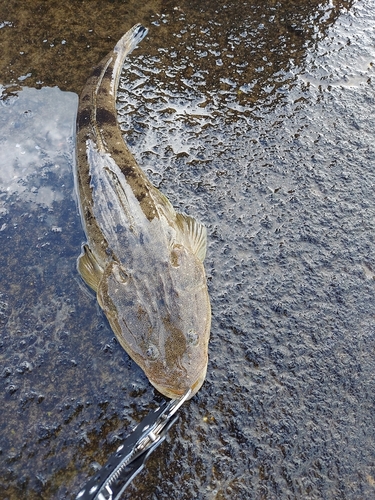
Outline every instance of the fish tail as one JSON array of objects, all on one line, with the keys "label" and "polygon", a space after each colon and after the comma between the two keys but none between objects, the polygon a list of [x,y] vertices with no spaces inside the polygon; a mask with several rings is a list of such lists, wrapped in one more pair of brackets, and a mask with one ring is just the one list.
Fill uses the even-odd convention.
[{"label": "fish tail", "polygon": [[119,78],[123,64],[125,59],[145,37],[149,30],[140,24],[136,24],[126,33],[123,36],[117,43],[114,49],[114,53],[116,57],[113,67],[113,77],[111,89],[113,95],[117,95],[116,94]]},{"label": "fish tail", "polygon": [[136,24],[118,41],[113,51],[117,54],[118,59],[123,62],[126,56],[132,52],[135,48],[143,39],[148,33],[148,29],[140,24]]}]

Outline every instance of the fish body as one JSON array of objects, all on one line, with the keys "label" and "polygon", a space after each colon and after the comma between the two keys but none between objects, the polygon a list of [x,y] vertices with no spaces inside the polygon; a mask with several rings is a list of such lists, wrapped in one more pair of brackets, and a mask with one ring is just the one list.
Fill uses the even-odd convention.
[{"label": "fish body", "polygon": [[78,262],[78,268],[84,280],[97,293],[97,299],[121,345],[137,364],[143,369],[151,384],[167,397],[176,398],[192,388],[192,396],[199,390],[206,376],[211,316],[210,305],[203,262],[206,251],[206,228],[188,215],[176,212],[166,197],[153,186],[126,146],[117,121],[116,104],[116,92],[124,59],[147,34],[147,29],[137,24],[119,40],[114,49],[97,66],[88,80],[80,98],[77,120],[77,166],[76,177],[81,213],[87,239]]}]

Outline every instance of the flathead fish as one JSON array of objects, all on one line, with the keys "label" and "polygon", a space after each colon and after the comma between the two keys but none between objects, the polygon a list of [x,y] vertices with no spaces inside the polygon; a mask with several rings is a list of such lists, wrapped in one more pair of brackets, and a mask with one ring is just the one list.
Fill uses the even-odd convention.
[{"label": "flathead fish", "polygon": [[142,368],[152,385],[165,396],[172,398],[180,397],[191,387],[193,395],[199,390],[206,376],[211,315],[210,305],[203,262],[206,254],[206,228],[189,215],[176,212],[169,201],[149,180],[125,144],[117,121],[116,94],[124,59],[147,34],[147,29],[137,24],[121,38],[113,50],[96,67],[88,80],[80,98],[77,120],[77,167],[76,176],[81,214],[87,238],[87,242],[78,261],[78,268],[84,280],[96,293],[97,299],[121,345],[136,363]]}]

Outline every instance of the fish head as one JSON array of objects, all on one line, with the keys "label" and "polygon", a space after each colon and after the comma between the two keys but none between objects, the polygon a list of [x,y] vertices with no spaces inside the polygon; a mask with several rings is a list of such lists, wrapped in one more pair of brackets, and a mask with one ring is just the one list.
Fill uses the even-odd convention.
[{"label": "fish head", "polygon": [[113,261],[106,268],[97,292],[98,300],[108,319],[110,324],[123,348],[143,370],[153,386],[166,397],[177,398],[184,394],[188,389],[192,390],[191,397],[199,390],[206,376],[208,357],[208,343],[210,331],[211,313],[204,268],[201,260],[192,252],[182,245],[175,245],[170,249],[168,258],[160,262],[153,255],[151,266],[146,263],[136,271],[129,272],[121,263]]}]

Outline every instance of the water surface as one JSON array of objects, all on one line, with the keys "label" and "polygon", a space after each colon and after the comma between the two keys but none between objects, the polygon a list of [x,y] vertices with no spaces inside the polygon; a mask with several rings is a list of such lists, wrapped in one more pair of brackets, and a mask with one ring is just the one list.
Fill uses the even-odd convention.
[{"label": "water surface", "polygon": [[[363,499],[375,495],[373,382],[374,378],[375,219],[374,196],[374,17],[370,1],[350,3],[304,3],[182,2],[177,6],[168,2],[148,14],[149,36],[126,65],[120,84],[118,104],[120,121],[128,144],[157,187],[165,193],[176,208],[202,220],[208,228],[209,247],[206,262],[213,314],[207,381],[199,392],[181,411],[177,423],[124,498],[141,499],[291,499]],[[71,498],[135,423],[161,398],[115,340],[106,320],[74,268],[84,238],[73,193],[74,127],[77,96],[55,88],[25,89],[12,96],[4,93],[0,109],[2,155],[0,173],[1,296],[0,301],[0,386],[4,400],[0,424],[0,490],[2,498]]]}]

